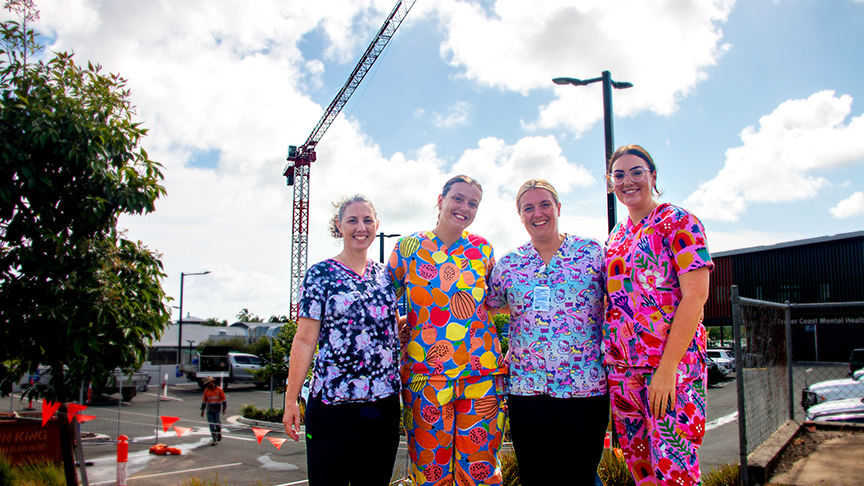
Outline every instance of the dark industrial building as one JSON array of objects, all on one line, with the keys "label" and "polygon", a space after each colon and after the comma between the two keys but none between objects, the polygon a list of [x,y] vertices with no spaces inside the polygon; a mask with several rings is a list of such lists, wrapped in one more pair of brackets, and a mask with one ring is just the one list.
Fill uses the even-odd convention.
[{"label": "dark industrial building", "polygon": [[[864,302],[864,231],[855,232],[716,253],[712,257],[716,265],[711,277],[709,299],[705,307],[705,326],[732,326],[732,310],[730,302],[730,286],[737,285],[741,297],[781,303],[788,301],[794,303]],[[847,362],[853,348],[864,348],[864,307],[820,308],[792,309],[793,360],[798,361],[820,361]]]}]

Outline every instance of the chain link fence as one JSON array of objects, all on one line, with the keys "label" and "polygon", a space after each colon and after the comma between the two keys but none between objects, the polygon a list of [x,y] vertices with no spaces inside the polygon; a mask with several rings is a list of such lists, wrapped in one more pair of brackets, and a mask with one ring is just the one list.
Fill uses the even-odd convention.
[{"label": "chain link fence", "polygon": [[[163,392],[158,380],[145,383],[137,379],[130,381],[128,377],[116,380],[116,392],[94,393],[89,386],[81,386],[74,402],[88,406],[78,414],[96,417],[81,423],[80,428],[84,443],[115,443],[119,435],[126,435],[131,441],[155,443],[160,426],[159,417],[159,407]],[[43,405],[41,400],[31,400],[24,398],[20,386],[13,388],[12,393],[0,401],[0,411],[14,412],[25,418],[30,417],[41,422],[41,414]],[[27,383],[32,379],[47,382],[49,378],[43,375],[36,375],[22,380],[21,385]],[[173,366],[164,369],[173,371]]]},{"label": "chain link fence", "polygon": [[[842,358],[851,346],[864,348],[864,302],[804,304],[777,303],[739,297],[737,286],[732,286],[733,329],[738,373],[736,379],[739,419],[739,441],[741,484],[747,486],[748,480],[747,457],[789,420],[843,420],[849,417],[843,408],[860,402],[864,394],[864,370],[852,374],[849,356]],[[820,323],[824,333],[835,334],[829,346],[824,339],[821,348],[817,335]]]}]

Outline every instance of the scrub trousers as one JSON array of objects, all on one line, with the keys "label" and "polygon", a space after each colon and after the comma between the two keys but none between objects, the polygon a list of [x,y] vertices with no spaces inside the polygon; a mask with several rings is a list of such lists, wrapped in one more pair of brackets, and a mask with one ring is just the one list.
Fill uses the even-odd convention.
[{"label": "scrub trousers", "polygon": [[307,407],[305,437],[307,452],[307,466],[308,482],[310,486],[339,486],[351,484],[351,486],[378,486],[390,484],[399,443],[400,402],[398,394],[370,402],[347,403],[330,405],[323,403],[320,394],[311,399]]}]

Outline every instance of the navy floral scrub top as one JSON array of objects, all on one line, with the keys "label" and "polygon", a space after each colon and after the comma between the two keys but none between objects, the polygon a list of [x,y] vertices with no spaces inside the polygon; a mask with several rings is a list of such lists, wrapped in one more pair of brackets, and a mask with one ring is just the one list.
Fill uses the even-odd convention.
[{"label": "navy floral scrub top", "polygon": [[339,262],[329,258],[308,268],[300,294],[299,316],[320,321],[319,349],[313,372],[311,396],[321,393],[322,401],[327,404],[351,402],[366,402],[383,398],[398,393],[400,389],[399,368],[399,344],[396,320],[396,299],[389,273],[382,264],[368,259],[363,277]]}]

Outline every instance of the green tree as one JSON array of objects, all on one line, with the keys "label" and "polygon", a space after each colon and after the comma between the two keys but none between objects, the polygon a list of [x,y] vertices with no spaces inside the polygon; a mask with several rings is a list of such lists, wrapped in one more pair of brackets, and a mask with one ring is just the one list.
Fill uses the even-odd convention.
[{"label": "green tree", "polygon": [[287,378],[292,344],[297,330],[297,324],[293,321],[289,320],[281,327],[279,334],[272,339],[272,353],[268,358],[269,364],[261,369],[254,372],[257,379],[264,380],[269,379],[272,375],[274,379],[274,385],[273,389],[280,394],[284,393],[285,385],[285,379]]},{"label": "green tree", "polygon": [[220,320],[216,317],[212,317],[205,320],[202,324],[203,326],[222,327],[227,327],[228,325],[227,320]]},{"label": "green tree", "polygon": [[[165,277],[159,255],[138,242],[129,241],[116,225],[121,214],[143,214],[153,211],[156,199],[165,194],[160,164],[149,159],[139,144],[147,131],[136,122],[125,79],[115,74],[102,74],[98,65],[79,66],[68,53],[56,53],[47,61],[31,62],[40,48],[30,24],[39,18],[32,0],[10,0],[5,7],[18,14],[18,20],[0,23],[0,158],[0,322],[0,382],[17,381],[24,373],[33,372],[40,363],[47,365],[53,378],[48,385],[27,389],[28,396],[42,396],[63,404],[83,381],[102,381],[116,368],[135,369],[146,359],[150,343],[160,336],[171,319],[161,281]],[[62,448],[68,481],[75,477],[70,447]],[[66,427],[62,427],[61,439],[71,444]]]},{"label": "green tree", "polygon": [[248,308],[244,308],[235,316],[239,322],[262,322],[262,319],[258,316],[250,312]]}]

